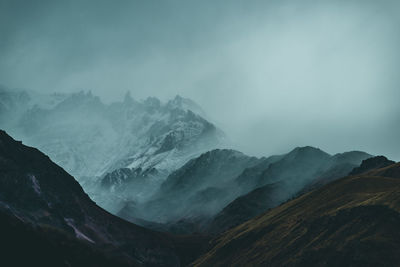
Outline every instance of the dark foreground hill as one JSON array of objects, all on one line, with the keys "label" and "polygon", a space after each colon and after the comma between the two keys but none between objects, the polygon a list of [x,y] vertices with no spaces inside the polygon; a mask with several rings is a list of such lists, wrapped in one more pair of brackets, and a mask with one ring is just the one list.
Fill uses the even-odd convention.
[{"label": "dark foreground hill", "polygon": [[193,266],[400,266],[400,234],[398,230],[400,226],[400,162],[381,169],[376,169],[359,175],[351,176],[338,180],[277,207],[226,232],[212,241],[212,249],[195,261]]},{"label": "dark foreground hill", "polygon": [[201,251],[202,237],[176,237],[148,230],[130,223],[110,214],[99,207],[86,195],[75,179],[54,163],[45,155],[36,149],[25,146],[9,137],[4,131],[0,131],[0,226],[1,262],[10,266],[151,266],[180,266],[193,259],[195,253]]}]

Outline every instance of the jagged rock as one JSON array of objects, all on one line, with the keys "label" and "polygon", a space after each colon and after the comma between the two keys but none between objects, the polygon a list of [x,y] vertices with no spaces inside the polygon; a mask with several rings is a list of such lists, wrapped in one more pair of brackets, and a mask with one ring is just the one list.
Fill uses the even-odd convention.
[{"label": "jagged rock", "polygon": [[353,169],[349,174],[351,175],[355,175],[367,172],[368,171],[374,169],[386,167],[391,165],[395,163],[394,161],[389,160],[384,156],[377,156],[362,161],[361,165],[360,166]]}]

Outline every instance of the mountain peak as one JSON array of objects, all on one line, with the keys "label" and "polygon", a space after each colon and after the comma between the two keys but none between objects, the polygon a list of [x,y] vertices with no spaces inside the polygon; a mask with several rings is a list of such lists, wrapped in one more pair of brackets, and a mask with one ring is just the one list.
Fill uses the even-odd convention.
[{"label": "mountain peak", "polygon": [[334,155],[333,155],[332,159],[336,162],[338,163],[342,163],[346,162],[351,163],[357,166],[364,160],[374,156],[362,151],[350,151],[348,152],[338,153]]},{"label": "mountain peak", "polygon": [[359,174],[364,173],[373,169],[377,169],[382,168],[395,164],[395,162],[388,159],[384,156],[377,156],[375,157],[374,157],[363,160],[360,166],[355,168],[351,171],[349,175],[355,175]]},{"label": "mountain peak", "polygon": [[161,106],[161,101],[156,97],[149,97],[145,99],[144,103],[149,106],[157,108]]},{"label": "mountain peak", "polygon": [[78,106],[82,106],[87,107],[87,105],[91,105],[96,106],[98,107],[104,105],[99,97],[92,94],[91,90],[86,91],[82,90],[81,91],[73,93],[70,94],[61,101],[56,107],[61,108],[67,108],[65,109],[72,108]]},{"label": "mountain peak", "polygon": [[204,111],[197,103],[192,100],[188,98],[185,98],[179,95],[176,95],[174,99],[170,100],[167,102],[166,106],[171,109],[181,109],[185,111],[192,111],[192,112],[205,118],[207,117]]},{"label": "mountain peak", "polygon": [[134,103],[135,102],[131,95],[131,92],[129,91],[127,91],[124,96],[123,104],[124,102],[124,104],[128,104],[129,105]]},{"label": "mountain peak", "polygon": [[290,152],[284,157],[288,158],[292,158],[303,157],[307,156],[310,157],[310,156],[314,157],[314,156],[318,157],[322,157],[327,158],[331,156],[327,153],[318,148],[317,148],[310,146],[305,146],[303,147],[297,147]]},{"label": "mountain peak", "polygon": [[294,148],[293,151],[305,152],[308,151],[322,151],[321,149],[311,146],[301,146]]},{"label": "mountain peak", "polygon": [[180,101],[184,100],[184,98],[178,94],[177,94],[174,99],[174,101]]}]

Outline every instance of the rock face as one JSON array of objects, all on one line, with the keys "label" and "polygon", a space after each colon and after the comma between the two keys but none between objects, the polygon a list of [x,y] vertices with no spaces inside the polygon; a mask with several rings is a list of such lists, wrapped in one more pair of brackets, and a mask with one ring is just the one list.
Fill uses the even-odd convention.
[{"label": "rock face", "polygon": [[[0,131],[0,209],[1,225],[8,228],[1,228],[2,234],[2,243],[11,245],[6,249],[15,255],[17,246],[21,251],[22,255],[29,255],[33,257],[25,261],[39,261],[40,257],[45,257],[41,261],[63,266],[79,265],[89,261],[89,266],[131,265],[162,266],[180,266],[183,262],[184,256],[180,257],[180,246],[189,245],[185,249],[190,252],[193,242],[189,244],[184,240],[151,231],[127,222],[110,214],[96,205],[86,194],[76,180],[53,162],[45,155],[36,149],[25,146],[9,137],[4,131]],[[35,244],[30,251],[24,251],[33,243]],[[44,251],[55,254],[45,256]],[[38,255],[31,254],[38,251]],[[17,261],[26,259],[14,259]]]},{"label": "rock face", "polygon": [[[226,141],[224,134],[211,123],[202,117],[204,113],[199,106],[192,101],[178,96],[164,104],[156,98],[148,98],[143,101],[136,101],[128,93],[123,101],[105,104],[97,97],[88,92],[69,94],[39,95],[29,91],[13,91],[2,88],[1,93],[0,108],[1,112],[0,127],[9,131],[27,144],[38,148],[48,154],[52,160],[76,177],[84,188],[98,203],[112,211],[116,211],[112,205],[117,202],[132,201],[140,201],[158,187],[168,174],[185,164],[189,160],[207,151],[224,145]],[[129,177],[121,176],[127,174],[127,169],[131,170]],[[132,188],[129,192],[126,187]],[[141,190],[146,193],[139,194]]]},{"label": "rock face", "polygon": [[342,266],[397,266],[400,261],[399,251],[400,247],[400,235],[397,230],[400,223],[400,179],[392,179],[400,177],[400,164],[394,164],[385,168],[374,170],[372,174],[368,173],[343,178],[279,206],[226,232],[211,242],[211,249],[192,264],[196,266]]},{"label": "rock face", "polygon": [[391,165],[395,163],[396,162],[387,159],[386,157],[382,156],[377,156],[362,161],[362,164],[358,167],[354,168],[350,173],[350,175],[355,175],[367,172],[373,169],[383,168]]}]

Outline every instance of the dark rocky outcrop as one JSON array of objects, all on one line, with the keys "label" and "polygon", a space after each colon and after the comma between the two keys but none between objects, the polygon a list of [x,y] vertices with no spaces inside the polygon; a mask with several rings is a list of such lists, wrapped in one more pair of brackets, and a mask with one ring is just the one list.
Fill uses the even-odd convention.
[{"label": "dark rocky outcrop", "polygon": [[389,160],[384,156],[378,156],[370,158],[363,160],[360,166],[353,169],[349,174],[351,175],[355,175],[364,173],[373,169],[383,168],[391,165],[395,163],[394,161],[390,160]]}]

